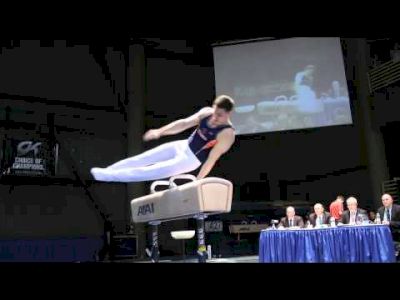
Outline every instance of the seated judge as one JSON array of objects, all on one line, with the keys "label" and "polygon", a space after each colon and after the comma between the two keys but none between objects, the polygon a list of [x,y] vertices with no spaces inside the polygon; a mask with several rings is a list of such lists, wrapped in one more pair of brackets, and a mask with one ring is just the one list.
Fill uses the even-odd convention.
[{"label": "seated judge", "polygon": [[368,220],[368,216],[366,210],[364,210],[360,208],[358,208],[358,202],[356,198],[354,197],[349,197],[346,201],[347,206],[348,210],[344,211],[341,218],[340,223],[345,224],[355,225],[359,216],[363,216],[364,220]]},{"label": "seated judge", "polygon": [[298,227],[303,228],[304,226],[304,222],[302,217],[300,216],[295,215],[295,211],[294,207],[290,206],[286,208],[286,217],[281,218],[280,222],[278,226],[287,228],[290,227]]},{"label": "seated judge", "polygon": [[331,215],[327,212],[325,212],[323,205],[319,203],[318,203],[314,205],[314,213],[311,213],[309,217],[310,224],[314,227],[318,227],[324,224],[329,224],[330,222]]},{"label": "seated judge", "polygon": [[383,206],[378,209],[378,214],[379,214],[383,224],[389,225],[392,232],[393,238],[393,239],[398,242],[400,241],[400,205],[395,204],[394,205],[392,196],[389,194],[383,194],[381,198]]}]

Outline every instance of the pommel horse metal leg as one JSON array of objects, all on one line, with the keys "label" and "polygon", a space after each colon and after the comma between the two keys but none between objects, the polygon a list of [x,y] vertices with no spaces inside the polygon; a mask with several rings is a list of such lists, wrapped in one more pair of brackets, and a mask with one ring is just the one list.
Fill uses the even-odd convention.
[{"label": "pommel horse metal leg", "polygon": [[[147,254],[151,259],[153,263],[158,263],[159,259],[159,255],[158,232],[158,226],[162,223],[159,221],[152,221],[148,223],[151,225],[152,231],[151,241],[152,245],[150,250],[146,247],[146,252]],[[169,186],[171,184],[167,181],[157,181],[153,182],[150,188],[150,193],[152,194],[156,193],[155,188],[160,185],[165,185]]]},{"label": "pommel horse metal leg", "polygon": [[147,247],[146,249],[146,252],[147,254],[151,259],[153,263],[157,263],[159,260],[159,255],[158,236],[158,225],[162,224],[161,223],[160,221],[149,222],[150,226],[151,224],[152,232],[152,236],[151,240],[152,244],[151,249],[150,251]]},{"label": "pommel horse metal leg", "polygon": [[205,243],[204,218],[208,217],[204,214],[199,214],[194,217],[196,219],[197,227],[197,231],[198,249],[197,253],[198,255],[198,259],[199,263],[206,263],[207,255],[207,251]]}]

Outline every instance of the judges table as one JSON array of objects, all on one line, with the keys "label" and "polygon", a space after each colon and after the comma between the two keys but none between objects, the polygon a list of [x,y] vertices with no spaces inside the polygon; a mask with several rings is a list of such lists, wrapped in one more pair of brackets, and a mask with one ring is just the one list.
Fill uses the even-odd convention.
[{"label": "judges table", "polygon": [[331,228],[305,229],[264,230],[260,233],[259,254],[259,262],[286,263],[294,262],[303,263],[307,262],[348,263],[381,262],[395,262],[395,251],[391,233],[388,226],[371,224],[371,225],[344,226]]}]

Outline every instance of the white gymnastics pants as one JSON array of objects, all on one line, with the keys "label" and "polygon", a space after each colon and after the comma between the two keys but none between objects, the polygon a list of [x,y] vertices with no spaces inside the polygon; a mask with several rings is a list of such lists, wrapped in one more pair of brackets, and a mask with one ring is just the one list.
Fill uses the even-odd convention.
[{"label": "white gymnastics pants", "polygon": [[155,148],[148,150],[143,153],[117,162],[105,168],[92,168],[91,173],[96,180],[108,182],[137,182],[157,180],[193,171],[199,167],[201,163],[189,148],[188,140],[180,140],[163,144]]},{"label": "white gymnastics pants", "polygon": [[300,85],[297,93],[298,97],[297,103],[298,107],[298,110],[303,113],[323,113],[324,111],[324,106],[323,102],[319,99],[316,98],[316,95],[314,91],[308,86],[304,85]]}]

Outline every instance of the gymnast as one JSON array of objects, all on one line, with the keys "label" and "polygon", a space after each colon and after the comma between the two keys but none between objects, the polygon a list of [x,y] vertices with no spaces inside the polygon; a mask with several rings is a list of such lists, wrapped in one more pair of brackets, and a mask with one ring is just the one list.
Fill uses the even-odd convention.
[{"label": "gymnast", "polygon": [[230,118],[231,113],[234,107],[234,100],[230,97],[226,95],[221,95],[215,98],[212,107],[204,107],[196,113],[184,119],[180,119],[158,129],[152,129],[146,132],[143,137],[144,141],[156,140],[163,136],[170,135],[175,135],[195,126],[198,126],[193,132],[188,139],[181,140],[165,143],[161,145],[137,155],[117,162],[105,168],[92,168],[90,171],[94,178],[99,181],[110,182],[135,182],[152,181],[186,173],[196,170],[201,166],[200,170],[196,177],[198,180],[207,176],[212,169],[219,158],[231,148],[235,140],[235,132],[232,124]]}]

